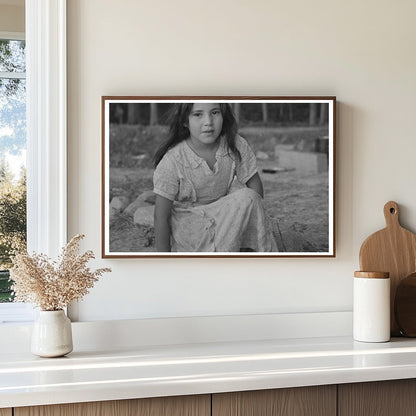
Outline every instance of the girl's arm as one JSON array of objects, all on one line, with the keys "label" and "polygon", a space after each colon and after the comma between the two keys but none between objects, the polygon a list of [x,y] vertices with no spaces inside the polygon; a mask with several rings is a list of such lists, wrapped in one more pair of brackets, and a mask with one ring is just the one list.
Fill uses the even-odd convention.
[{"label": "girl's arm", "polygon": [[264,196],[263,185],[260,177],[258,173],[256,173],[246,182],[246,186],[251,189],[255,191],[263,198]]},{"label": "girl's arm", "polygon": [[171,212],[173,202],[166,198],[156,194],[154,217],[155,235],[155,239],[156,251],[161,252],[170,252],[171,250],[170,238],[171,234],[171,228],[170,224]]}]

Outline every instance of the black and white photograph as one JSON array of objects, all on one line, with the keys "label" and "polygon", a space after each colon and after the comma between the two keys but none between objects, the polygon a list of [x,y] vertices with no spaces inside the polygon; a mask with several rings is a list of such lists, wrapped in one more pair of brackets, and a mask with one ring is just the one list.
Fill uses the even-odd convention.
[{"label": "black and white photograph", "polygon": [[102,257],[335,257],[335,252],[335,97],[106,97],[102,101]]}]

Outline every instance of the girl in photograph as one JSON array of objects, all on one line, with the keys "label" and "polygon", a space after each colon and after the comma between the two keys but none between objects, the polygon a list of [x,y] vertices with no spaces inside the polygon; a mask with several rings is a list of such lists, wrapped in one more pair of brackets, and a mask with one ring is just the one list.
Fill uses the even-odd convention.
[{"label": "girl in photograph", "polygon": [[[246,141],[237,134],[237,124],[230,105],[226,103],[197,102],[174,104],[168,139],[157,151],[154,160],[156,169],[153,178],[156,197],[155,208],[155,230],[156,252],[237,252],[244,251],[267,252],[278,251],[272,230],[271,222],[265,212],[263,205],[263,186],[257,170],[255,155]],[[240,189],[235,190],[235,177],[240,184]]]}]

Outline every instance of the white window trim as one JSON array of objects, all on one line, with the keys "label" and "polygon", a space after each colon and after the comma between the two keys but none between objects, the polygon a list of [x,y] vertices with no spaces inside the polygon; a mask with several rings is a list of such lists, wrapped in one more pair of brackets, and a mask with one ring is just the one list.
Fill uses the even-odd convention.
[{"label": "white window trim", "polygon": [[23,32],[16,32],[4,31],[0,31],[0,37],[1,39],[14,40],[25,40],[25,33]]},{"label": "white window trim", "polygon": [[66,147],[67,125],[66,58],[66,0],[26,0],[27,106],[27,138],[28,148],[27,152],[28,202],[28,251],[42,252],[55,258],[67,240],[67,151]]},{"label": "white window trim", "polygon": [[[15,72],[0,72],[0,79],[26,79],[26,73],[24,72],[19,73]],[[1,37],[0,35],[0,39],[2,39]]]},{"label": "white window trim", "polygon": [[[2,38],[13,39],[26,39],[27,114],[27,228],[28,251],[41,252],[55,258],[67,241],[67,107],[66,44],[66,0],[25,0],[26,35],[21,33],[1,32]],[[3,323],[13,322],[18,323],[33,320],[33,309],[24,304],[1,304],[1,314]]]}]

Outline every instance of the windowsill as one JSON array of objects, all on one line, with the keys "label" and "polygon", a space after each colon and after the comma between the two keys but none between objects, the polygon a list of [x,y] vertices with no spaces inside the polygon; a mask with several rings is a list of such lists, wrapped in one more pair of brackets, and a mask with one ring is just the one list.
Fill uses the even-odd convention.
[{"label": "windowsill", "polygon": [[[270,339],[282,339],[336,336],[348,336],[352,334],[352,311],[336,311],[334,312],[315,312],[249,315],[203,316],[120,320],[110,321],[72,322],[72,328],[75,351],[79,350],[100,351],[105,344],[106,349],[114,350],[156,345],[183,345],[187,344],[219,342],[248,341]],[[29,353],[32,324],[24,322],[15,322],[8,325],[0,325],[0,355],[4,353]],[[30,307],[22,303],[7,306],[24,307]]]},{"label": "windowsill", "polygon": [[34,310],[31,304],[21,303],[14,303],[0,303],[0,325],[22,325],[31,323],[34,320],[36,312]]},{"label": "windowsill", "polygon": [[12,353],[0,354],[0,408],[5,407],[63,403],[211,393],[358,382],[412,378],[416,377],[416,339],[395,338],[389,343],[371,344],[355,342],[349,337],[321,337],[323,338],[221,342],[180,345],[150,346],[112,350],[104,348],[94,351],[75,351],[67,357],[56,359],[43,359],[35,357],[28,353]]}]

